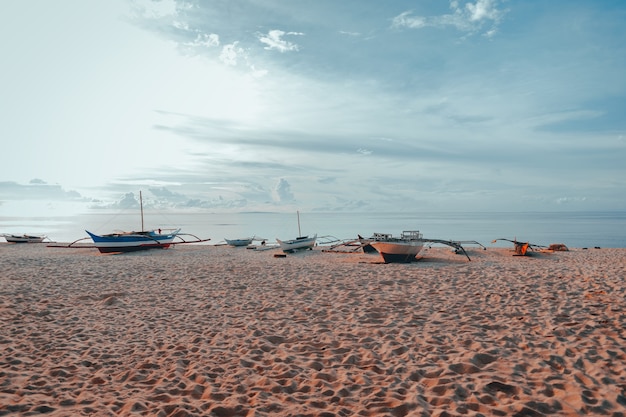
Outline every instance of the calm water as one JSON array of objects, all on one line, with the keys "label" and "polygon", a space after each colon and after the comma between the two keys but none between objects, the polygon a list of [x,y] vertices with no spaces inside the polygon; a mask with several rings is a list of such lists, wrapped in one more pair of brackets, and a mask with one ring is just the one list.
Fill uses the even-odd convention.
[{"label": "calm water", "polygon": [[[475,240],[486,246],[510,246],[507,242],[490,243],[497,238],[515,238],[537,244],[563,243],[570,247],[626,247],[626,212],[570,212],[484,213],[331,213],[300,213],[301,230],[303,235],[333,236],[340,239],[354,239],[358,234],[369,236],[375,232],[398,234],[404,230],[420,230],[426,238],[458,240]],[[183,233],[190,233],[202,238],[210,238],[212,243],[222,243],[224,238],[238,238],[250,236],[259,236],[271,242],[277,238],[288,239],[298,236],[298,223],[296,213],[232,213],[228,214],[194,213],[145,213],[145,228],[181,228]],[[82,215],[70,218],[0,218],[0,233],[39,233],[48,235],[54,241],[69,242],[86,236],[85,229],[98,233],[108,233],[114,230],[138,230],[142,227],[138,214],[99,213]]]}]

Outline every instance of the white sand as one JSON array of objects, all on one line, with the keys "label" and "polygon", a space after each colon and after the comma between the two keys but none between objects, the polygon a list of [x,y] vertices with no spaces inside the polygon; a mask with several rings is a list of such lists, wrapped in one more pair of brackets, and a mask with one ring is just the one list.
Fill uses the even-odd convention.
[{"label": "white sand", "polygon": [[471,262],[443,247],[425,250],[420,261],[410,264],[381,264],[377,255],[325,253],[315,250],[275,259],[276,250],[256,251],[239,248],[193,245],[121,255],[101,255],[94,249],[60,249],[37,245],[0,245],[0,415],[183,416],[535,416],[626,415],[626,249],[574,249],[569,252],[536,253],[528,257],[513,257],[511,249],[470,249]]}]

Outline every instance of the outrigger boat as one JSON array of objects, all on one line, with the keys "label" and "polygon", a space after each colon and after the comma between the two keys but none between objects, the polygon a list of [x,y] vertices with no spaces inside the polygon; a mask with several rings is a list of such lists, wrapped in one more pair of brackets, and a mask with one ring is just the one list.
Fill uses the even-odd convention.
[{"label": "outrigger boat", "polygon": [[492,241],[494,243],[499,240],[503,241],[507,241],[513,243],[514,245],[515,256],[525,256],[528,250],[532,251],[536,248],[546,248],[546,246],[534,244],[527,242],[520,242],[515,239],[513,240],[503,238],[499,238]]},{"label": "outrigger boat", "polygon": [[42,243],[48,236],[27,235],[27,234],[22,235],[5,234],[1,235],[9,243]]},{"label": "outrigger boat", "polygon": [[317,233],[313,237],[305,236],[301,235],[300,223],[299,212],[297,212],[299,237],[293,239],[284,241],[277,238],[276,240],[282,250],[286,253],[291,253],[297,250],[307,249],[312,250],[315,245],[317,237]]},{"label": "outrigger boat", "polygon": [[254,238],[231,239],[226,239],[227,238],[224,239],[227,245],[238,247],[250,245],[254,239]]},{"label": "outrigger boat", "polygon": [[227,245],[235,247],[241,247],[245,246],[247,247],[251,245],[253,241],[259,241],[261,242],[261,246],[265,246],[266,244],[267,239],[260,237],[256,236],[243,238],[234,239],[230,239],[224,238],[224,242],[225,241]]},{"label": "outrigger boat", "polygon": [[[98,235],[87,230],[86,231],[96,247],[102,253],[108,253],[127,252],[151,249],[165,249],[174,244],[174,239],[181,236],[180,229],[172,229],[164,234],[162,229],[144,231],[143,206],[142,195],[140,191],[141,224],[141,231],[137,232],[119,232],[102,235]],[[201,240],[194,236],[198,240],[195,242],[203,242],[211,239]],[[196,243],[183,241],[178,243]],[[70,246],[78,241],[74,241]]]},{"label": "outrigger boat", "polygon": [[277,238],[280,248],[285,252],[293,252],[296,250],[307,249],[311,250],[314,246],[317,238],[317,234],[312,237],[304,236],[298,237],[294,239],[283,241]]},{"label": "outrigger boat", "polygon": [[394,238],[391,234],[379,233],[374,233],[372,237],[368,238],[364,238],[358,234],[358,240],[349,243],[357,242],[364,253],[376,252],[380,253],[386,263],[397,262],[404,262],[406,263],[414,261],[424,245],[441,244],[453,247],[456,253],[463,253],[471,262],[471,259],[462,245],[465,244],[476,244],[486,249],[483,245],[476,241],[458,241],[438,239],[423,238],[422,234],[418,231],[403,231],[400,238]]},{"label": "outrigger boat", "polygon": [[156,248],[161,249],[169,248],[173,241],[179,233],[181,229],[177,229],[172,232],[163,234],[153,230],[149,231],[133,232],[126,232],[114,233],[103,235],[97,235],[86,230],[96,246],[101,253],[124,252],[152,249]]},{"label": "outrigger boat", "polygon": [[389,234],[383,233],[374,233],[368,244],[375,249],[383,258],[385,263],[400,262],[407,263],[412,262],[423,247],[424,243],[422,235],[419,231],[403,231],[398,239]]}]

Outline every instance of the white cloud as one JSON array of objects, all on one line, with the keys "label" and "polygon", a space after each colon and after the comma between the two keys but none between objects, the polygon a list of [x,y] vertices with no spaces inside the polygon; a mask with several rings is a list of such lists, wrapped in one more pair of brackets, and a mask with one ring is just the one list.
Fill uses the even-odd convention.
[{"label": "white cloud", "polygon": [[234,42],[234,43],[226,45],[222,48],[222,51],[219,58],[221,62],[227,65],[232,66],[236,66],[240,57],[245,56],[245,50],[238,46],[238,42]]},{"label": "white cloud", "polygon": [[[478,0],[475,4],[469,3],[464,6],[469,13],[469,20],[474,21],[489,20],[498,21],[501,15],[501,13],[497,8],[494,0]],[[457,7],[457,11],[461,9]]]},{"label": "white cloud", "polygon": [[345,31],[339,31],[340,34],[352,37],[356,37],[361,36],[361,33],[357,32]]},{"label": "white cloud", "polygon": [[569,204],[583,202],[586,200],[586,197],[561,197],[556,199],[556,203],[560,205],[565,204]]},{"label": "white cloud", "polygon": [[[220,46],[220,40],[219,35],[212,33],[198,33],[195,39],[185,42],[180,43],[181,50],[187,55],[203,55],[207,49],[215,48]],[[188,28],[184,29],[188,31]]]},{"label": "white cloud", "polygon": [[397,16],[393,18],[392,25],[394,27],[404,27],[413,29],[417,28],[421,28],[429,26],[427,22],[426,18],[419,16],[413,17],[410,11],[406,11]]},{"label": "white cloud", "polygon": [[187,44],[191,46],[197,46],[214,47],[220,45],[219,35],[211,33],[212,34],[208,34],[198,34],[197,38],[192,42]]},{"label": "white cloud", "polygon": [[284,41],[283,36],[288,35],[301,36],[305,34],[298,32],[286,32],[279,30],[271,30],[266,34],[259,34],[259,41],[267,45],[264,49],[269,50],[277,50],[282,53],[292,51],[298,51],[300,47],[296,44],[285,40]]},{"label": "white cloud", "polygon": [[291,191],[291,187],[288,181],[283,178],[280,178],[273,191],[273,197],[276,202],[285,202],[294,201],[295,197]]},{"label": "white cloud", "polygon": [[498,25],[505,12],[497,7],[498,0],[478,0],[474,3],[468,2],[462,8],[457,0],[450,1],[451,14],[423,17],[425,16],[413,16],[411,11],[406,11],[393,18],[391,26],[399,28],[403,27],[411,29],[419,29],[429,27],[442,28],[449,27],[453,27],[460,31],[473,33],[481,30],[485,24],[491,23],[492,27],[485,31],[485,36],[490,37],[494,36]]},{"label": "white cloud", "polygon": [[49,184],[45,181],[40,179],[31,179],[27,185],[22,184],[12,181],[4,181],[0,182],[0,199],[13,200],[47,200],[70,201],[84,201],[85,199],[81,194],[74,190],[67,190],[58,184]]}]

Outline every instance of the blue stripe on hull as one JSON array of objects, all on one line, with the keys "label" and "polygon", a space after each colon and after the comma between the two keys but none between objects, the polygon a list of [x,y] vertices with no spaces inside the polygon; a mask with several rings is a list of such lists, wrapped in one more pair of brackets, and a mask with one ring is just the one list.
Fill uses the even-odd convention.
[{"label": "blue stripe on hull", "polygon": [[170,244],[166,244],[143,245],[135,246],[127,246],[105,247],[97,247],[101,253],[111,253],[128,252],[132,252],[144,250],[155,249],[165,249],[169,248]]},{"label": "blue stripe on hull", "polygon": [[176,236],[176,234],[161,235],[151,232],[132,234],[108,235],[102,236],[86,231],[92,239],[95,245],[101,253],[128,252],[152,249],[165,249],[169,247]]}]

